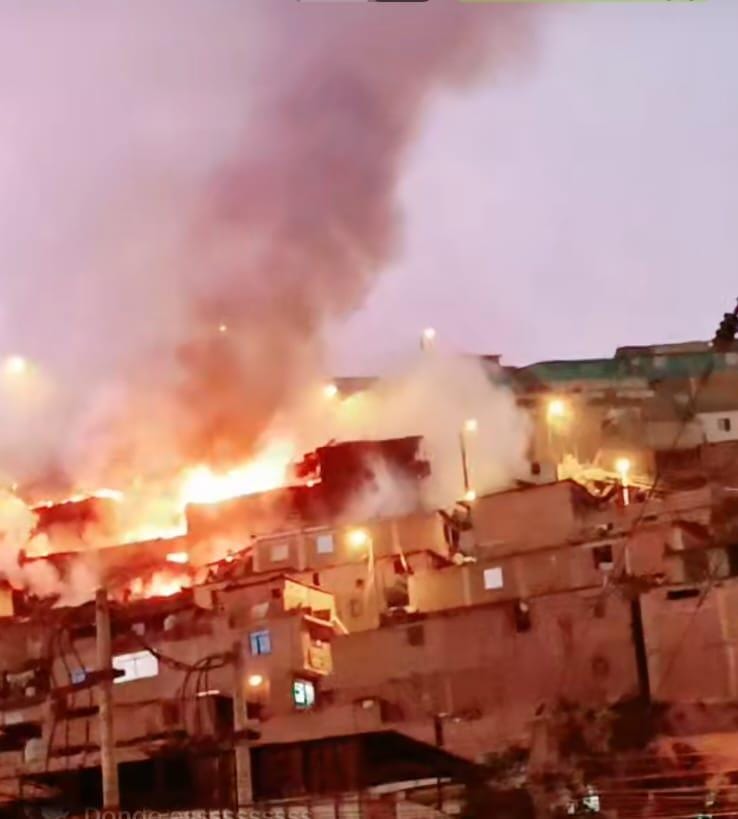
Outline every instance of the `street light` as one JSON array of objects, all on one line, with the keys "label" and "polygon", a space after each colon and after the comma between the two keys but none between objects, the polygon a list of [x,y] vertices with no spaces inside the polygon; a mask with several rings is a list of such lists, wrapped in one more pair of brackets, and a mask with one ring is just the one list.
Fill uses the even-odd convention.
[{"label": "street light", "polygon": [[355,549],[359,549],[371,545],[371,539],[366,529],[358,528],[349,530],[347,536],[347,540],[350,546]]},{"label": "street light", "polygon": [[550,423],[553,422],[558,421],[566,417],[568,413],[568,408],[566,402],[562,399],[558,398],[550,399],[547,405],[547,418]]},{"label": "street light", "polygon": [[323,390],[323,395],[327,400],[331,400],[337,397],[339,391],[337,385],[333,383],[329,383],[324,385]]},{"label": "street light", "polygon": [[3,370],[6,375],[15,377],[24,375],[28,371],[29,367],[27,359],[18,355],[13,355],[6,358],[3,364]]},{"label": "street light", "polygon": [[626,457],[619,457],[615,463],[615,469],[620,478],[623,491],[623,501],[626,506],[629,504],[629,479],[632,467],[632,463],[630,459]]},{"label": "street light", "polygon": [[475,434],[478,430],[479,426],[476,418],[468,418],[464,423],[460,431],[459,435],[464,491],[464,498],[468,501],[472,501],[476,499],[476,494],[472,488],[470,483],[468,450],[467,445],[466,436]]},{"label": "street light", "polygon": [[436,330],[432,327],[427,327],[422,331],[421,338],[421,349],[424,351],[431,349],[436,339],[437,335]]},{"label": "street light", "polygon": [[375,557],[373,540],[369,531],[363,528],[354,528],[349,530],[346,536],[346,540],[348,544],[352,549],[357,550],[366,548],[367,552],[368,572],[368,582],[366,591],[368,596],[370,584],[374,589],[375,594],[377,601],[377,608],[379,611],[379,597],[375,581]]}]

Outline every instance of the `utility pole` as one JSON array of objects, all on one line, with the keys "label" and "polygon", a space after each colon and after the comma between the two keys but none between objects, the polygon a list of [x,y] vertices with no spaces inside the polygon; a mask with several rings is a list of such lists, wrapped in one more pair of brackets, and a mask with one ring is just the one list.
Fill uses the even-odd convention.
[{"label": "utility pole", "polygon": [[96,595],[97,666],[101,676],[97,689],[100,743],[100,760],[102,780],[103,810],[118,811],[120,807],[119,781],[115,747],[113,704],[113,682],[110,615],[106,589],[98,589]]},{"label": "utility pole", "polygon": [[[433,715],[435,747],[439,749],[443,748],[445,744],[444,724],[445,714],[437,713]],[[442,775],[439,769],[436,784],[436,805],[437,811],[441,812],[443,808],[443,798]]]},{"label": "utility pole", "polygon": [[242,640],[237,640],[234,644],[233,651],[234,661],[233,696],[233,707],[235,739],[234,748],[236,782],[237,808],[251,805],[253,798],[252,777],[250,751],[247,738],[248,723],[247,704],[245,695],[246,673]]}]

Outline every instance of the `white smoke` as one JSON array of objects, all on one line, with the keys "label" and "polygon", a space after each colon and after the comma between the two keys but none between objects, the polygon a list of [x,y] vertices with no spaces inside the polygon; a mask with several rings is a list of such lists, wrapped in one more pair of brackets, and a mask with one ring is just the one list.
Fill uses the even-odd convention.
[{"label": "white smoke", "polygon": [[61,605],[75,605],[91,598],[99,582],[97,575],[86,556],[82,554],[72,559],[64,577],[51,562],[44,560],[25,560],[27,554],[44,554],[50,550],[46,535],[35,533],[37,516],[23,501],[11,493],[0,491],[0,577],[9,583],[12,588],[27,591],[41,598],[57,596]]},{"label": "white smoke", "polygon": [[[518,407],[512,390],[493,380],[491,372],[477,359],[433,351],[422,356],[380,379],[368,389],[342,399],[327,399],[319,385],[314,385],[303,401],[290,411],[282,413],[268,432],[268,436],[283,437],[298,436],[298,449],[307,450],[331,441],[370,440],[418,435],[423,435],[425,454],[431,462],[431,475],[426,484],[424,502],[433,508],[449,506],[463,497],[465,489],[462,461],[462,438],[467,460],[469,484],[478,495],[505,488],[526,474],[530,430],[529,417]],[[382,472],[377,477],[377,491],[362,499],[367,511],[383,509],[385,514],[394,514],[398,503],[404,508],[411,503],[412,493],[399,476]]]}]

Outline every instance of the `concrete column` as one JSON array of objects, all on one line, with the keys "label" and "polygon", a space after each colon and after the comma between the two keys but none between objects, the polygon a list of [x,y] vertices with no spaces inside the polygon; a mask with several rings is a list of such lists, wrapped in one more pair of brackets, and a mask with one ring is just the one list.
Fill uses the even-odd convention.
[{"label": "concrete column", "polygon": [[[246,678],[246,667],[242,642],[238,639],[233,646],[234,662],[233,696],[234,730],[238,732],[245,732],[248,727],[247,706],[245,694]],[[250,748],[246,739],[236,739],[234,747],[236,778],[236,791],[239,808],[253,804],[253,793]]]},{"label": "concrete column", "polygon": [[110,616],[106,589],[99,589],[96,594],[97,667],[99,671],[108,672],[109,676],[99,682],[97,689],[97,696],[99,715],[100,749],[100,759],[102,779],[103,809],[117,811],[120,807],[120,800],[118,770],[115,745],[112,664]]}]

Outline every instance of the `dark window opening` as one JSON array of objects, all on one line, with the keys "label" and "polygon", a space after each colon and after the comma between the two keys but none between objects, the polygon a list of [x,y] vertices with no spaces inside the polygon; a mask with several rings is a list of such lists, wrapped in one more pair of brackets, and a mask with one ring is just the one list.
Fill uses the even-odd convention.
[{"label": "dark window opening", "polygon": [[178,702],[166,701],[162,701],[162,719],[165,726],[170,727],[178,724],[180,720],[180,710]]},{"label": "dark window opening", "polygon": [[726,417],[727,418],[722,418],[718,419],[718,427],[720,431],[725,432],[730,432],[732,428],[732,423],[731,419]]},{"label": "dark window opening", "polygon": [[408,628],[406,632],[407,643],[411,646],[417,647],[425,645],[425,634],[423,625],[413,625]]},{"label": "dark window opening", "polygon": [[606,544],[594,548],[592,551],[594,564],[597,569],[606,570],[613,569],[614,564],[612,544]]},{"label": "dark window opening", "polygon": [[734,577],[738,576],[738,544],[733,544],[725,548],[728,564],[728,572],[729,576]]},{"label": "dark window opening", "polygon": [[700,595],[699,589],[693,588],[686,588],[684,589],[677,589],[669,590],[666,596],[668,600],[676,600],[687,599],[697,597]]},{"label": "dark window opening", "polygon": [[516,631],[523,633],[531,630],[532,626],[531,616],[529,604],[525,601],[515,601],[513,611]]}]

